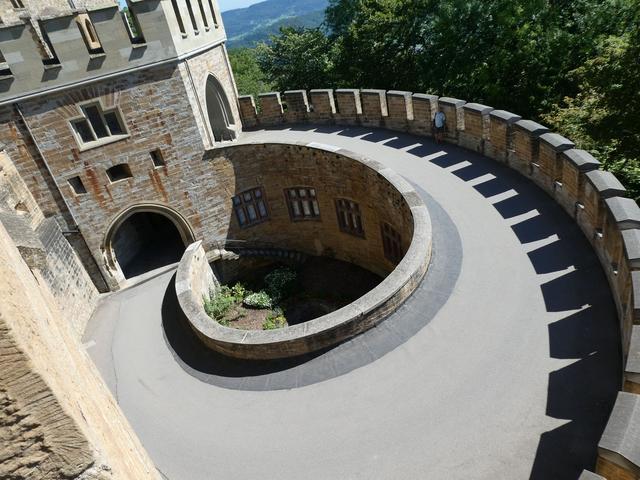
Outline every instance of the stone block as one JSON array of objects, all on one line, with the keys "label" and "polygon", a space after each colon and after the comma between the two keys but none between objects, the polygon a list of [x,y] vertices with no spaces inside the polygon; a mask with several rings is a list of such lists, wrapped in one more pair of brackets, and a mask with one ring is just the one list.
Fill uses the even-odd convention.
[{"label": "stone block", "polygon": [[463,105],[464,123],[464,130],[459,133],[459,145],[470,150],[480,153],[484,153],[484,143],[488,140],[490,132],[490,123],[489,114],[494,108],[476,103],[467,103]]},{"label": "stone block", "polygon": [[414,118],[412,96],[411,92],[399,91],[388,91],[386,100],[387,102],[388,116],[385,120],[385,126],[389,129],[399,131],[408,131],[410,123]]},{"label": "stone block", "polygon": [[304,122],[308,119],[309,107],[309,103],[307,97],[307,92],[304,90],[295,90],[291,91],[285,91],[284,96],[286,104],[286,109],[284,113],[284,116],[287,123],[300,123]]},{"label": "stone block", "polygon": [[258,125],[258,120],[256,107],[253,96],[249,95],[241,96],[238,97],[241,120],[244,128],[252,128]]},{"label": "stone block", "polygon": [[380,127],[384,125],[388,113],[387,106],[386,94],[385,90],[367,89],[361,90],[362,114],[360,121],[363,126]]},{"label": "stone block", "polygon": [[258,114],[258,121],[261,126],[277,125],[283,123],[284,119],[284,111],[279,92],[271,92],[267,93],[263,93],[259,94],[260,110]]},{"label": "stone block", "polygon": [[538,163],[539,145],[539,136],[548,132],[547,128],[537,123],[530,120],[520,120],[514,123],[514,152],[509,161],[510,165],[515,169],[524,175],[528,176],[532,175],[534,165]]},{"label": "stone block", "polygon": [[311,107],[309,115],[309,119],[313,122],[323,124],[331,123],[334,121],[334,117],[336,110],[334,95],[334,91],[331,89],[314,89],[309,92]]},{"label": "stone block", "polygon": [[502,163],[506,163],[510,152],[514,151],[514,131],[513,126],[515,122],[521,120],[520,116],[511,113],[503,110],[492,110],[489,114],[489,138],[485,143],[485,155]]},{"label": "stone block", "polygon": [[580,202],[580,197],[583,190],[586,179],[584,173],[599,168],[600,163],[586,151],[572,148],[561,153],[560,157],[561,171],[560,181],[563,187],[556,190],[556,199],[569,215],[575,218],[580,210],[584,207]]},{"label": "stone block", "polygon": [[360,91],[355,89],[338,89],[334,91],[337,104],[335,117],[336,123],[346,125],[355,125],[359,124],[362,113],[362,109]]},{"label": "stone block", "polygon": [[640,477],[640,444],[637,440],[640,435],[640,396],[635,394],[619,392],[613,409],[598,445],[599,458],[597,472],[609,479],[622,479],[626,474],[631,479]]},{"label": "stone block", "polygon": [[605,200],[605,204],[617,229],[622,230],[640,228],[640,208],[634,200],[624,197],[616,196]]},{"label": "stone block", "polygon": [[[640,325],[634,325],[632,326],[625,371],[625,390],[634,393],[640,393]],[[635,295],[640,295],[640,286],[638,282],[640,278],[640,272],[632,272],[636,275],[633,281],[633,290],[634,298],[638,298],[640,302],[640,297],[636,297]],[[634,313],[640,311],[640,309],[634,309]],[[629,386],[628,383],[634,384]]]},{"label": "stone block", "polygon": [[551,194],[557,194],[558,190],[562,189],[562,160],[560,156],[561,153],[576,146],[572,142],[557,134],[553,133],[545,133],[539,136],[539,150],[537,166],[533,171],[532,179],[547,192]]},{"label": "stone block", "polygon": [[409,126],[410,132],[420,135],[429,136],[433,136],[432,125],[433,119],[438,107],[438,96],[434,95],[417,93],[412,95],[413,113],[413,120]]},{"label": "stone block", "polygon": [[438,108],[444,112],[446,119],[444,140],[457,145],[460,131],[464,130],[464,112],[462,107],[466,102],[463,100],[447,97],[440,97],[438,100]]}]

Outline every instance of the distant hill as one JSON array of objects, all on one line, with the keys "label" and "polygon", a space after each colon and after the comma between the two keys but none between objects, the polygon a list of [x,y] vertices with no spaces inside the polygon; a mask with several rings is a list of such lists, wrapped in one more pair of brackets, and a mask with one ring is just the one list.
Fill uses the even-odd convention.
[{"label": "distant hill", "polygon": [[267,41],[270,34],[276,34],[281,26],[318,27],[324,19],[324,11],[328,4],[328,0],[268,0],[252,5],[246,8],[231,10],[222,13],[223,20],[227,34],[229,48],[250,47],[261,41]]}]

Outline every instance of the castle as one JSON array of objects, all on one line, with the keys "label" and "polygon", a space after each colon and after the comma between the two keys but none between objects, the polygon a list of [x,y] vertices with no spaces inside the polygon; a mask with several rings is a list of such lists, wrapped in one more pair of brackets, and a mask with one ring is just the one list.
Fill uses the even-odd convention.
[{"label": "castle", "polygon": [[[158,479],[156,468],[82,345],[82,334],[102,295],[131,286],[133,277],[180,260],[186,247],[200,240],[206,252],[230,240],[271,240],[311,255],[332,254],[386,276],[396,269],[416,233],[411,222],[412,190],[402,185],[401,195],[384,182],[385,169],[345,165],[337,148],[318,144],[273,146],[254,141],[234,150],[244,130],[310,124],[379,128],[429,138],[434,114],[440,108],[447,116],[446,141],[509,166],[539,186],[572,218],[590,241],[608,279],[618,316],[625,382],[598,448],[597,473],[611,480],[640,478],[640,457],[637,430],[640,426],[637,299],[640,295],[640,210],[613,175],[600,170],[597,160],[539,124],[487,106],[434,95],[382,90],[300,90],[260,95],[258,110],[253,97],[238,96],[225,45],[225,32],[216,0],[127,0],[125,10],[114,0],[0,0],[0,242],[2,246],[0,304],[0,429],[4,444],[0,453],[0,478]],[[362,202],[349,210],[366,220],[365,226],[336,222],[298,222],[295,232],[287,230],[294,221],[314,219],[341,207],[339,195]],[[273,192],[294,186],[293,195],[317,196],[310,183],[322,184],[325,197],[299,213],[294,199],[278,200]],[[402,294],[403,302],[422,279],[423,269]],[[397,298],[384,307],[393,310],[402,302]],[[582,478],[603,478],[585,471]],[[245,201],[259,209],[249,213]],[[265,190],[270,205],[261,204]],[[303,348],[313,343],[306,335]]]}]

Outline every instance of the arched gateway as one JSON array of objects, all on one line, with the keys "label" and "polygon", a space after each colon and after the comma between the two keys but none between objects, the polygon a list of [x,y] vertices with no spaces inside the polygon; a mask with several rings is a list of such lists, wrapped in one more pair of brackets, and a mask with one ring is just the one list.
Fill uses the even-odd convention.
[{"label": "arched gateway", "polygon": [[120,271],[127,279],[166,265],[179,261],[187,245],[194,241],[194,234],[186,219],[177,212],[165,206],[152,204],[144,204],[131,207],[120,213],[110,225],[104,240],[103,249],[109,269],[114,272]]}]

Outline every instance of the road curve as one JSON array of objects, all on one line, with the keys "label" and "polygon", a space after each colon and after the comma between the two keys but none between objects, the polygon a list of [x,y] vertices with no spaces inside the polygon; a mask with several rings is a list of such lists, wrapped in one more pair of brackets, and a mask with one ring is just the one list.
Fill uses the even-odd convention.
[{"label": "road curve", "polygon": [[542,190],[502,165],[454,146],[438,146],[426,138],[373,129],[303,126],[244,133],[240,141],[306,141],[341,147],[379,161],[407,178],[426,202],[432,217],[434,257],[426,278],[411,298],[380,326],[336,348],[302,360],[259,365],[233,362],[204,352],[188,334],[177,315],[170,272],[103,299],[84,335],[88,351],[162,475],[169,480],[231,479],[576,479],[583,468],[594,469],[597,443],[619,388],[620,368],[619,336],[615,307],[597,259],[575,224]]}]

